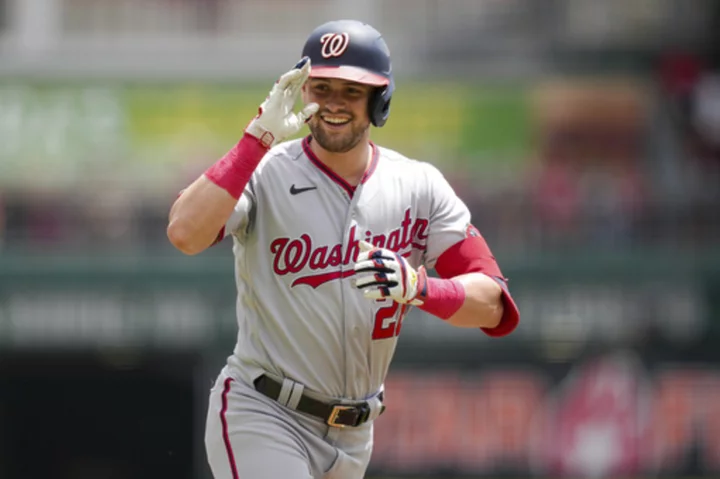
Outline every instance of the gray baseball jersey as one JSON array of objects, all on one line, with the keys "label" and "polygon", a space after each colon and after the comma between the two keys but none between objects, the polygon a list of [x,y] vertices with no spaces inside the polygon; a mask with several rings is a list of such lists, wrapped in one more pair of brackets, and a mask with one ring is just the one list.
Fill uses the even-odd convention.
[{"label": "gray baseball jersey", "polygon": [[[382,411],[379,395],[395,349],[407,307],[390,300],[370,301],[352,284],[353,268],[361,240],[402,253],[413,267],[433,267],[441,253],[467,237],[470,226],[470,212],[436,168],[373,145],[372,162],[361,183],[354,188],[327,168],[312,154],[308,138],[281,144],[267,154],[257,168],[226,225],[224,235],[232,235],[236,269],[238,337],[236,346],[210,394],[205,436],[209,463],[216,478],[266,477],[348,479],[363,477],[371,456],[373,421],[340,430],[294,411],[300,393],[315,394],[317,400],[346,402],[368,399],[373,419]],[[264,373],[293,384],[276,403],[253,388],[253,381]]]},{"label": "gray baseball jersey", "polygon": [[280,377],[288,377],[323,395],[353,399],[365,398],[379,392],[389,367],[407,308],[389,299],[374,302],[367,299],[352,285],[353,265],[362,240],[399,252],[416,268],[424,263],[429,269],[447,248],[464,239],[471,214],[438,170],[430,164],[409,159],[393,151],[373,145],[372,162],[361,183],[355,189],[321,163],[309,148],[310,137],[281,144],[269,152],[259,165],[227,224],[225,234],[233,235],[236,266],[238,331],[237,345],[229,362],[233,373],[249,382],[265,371]]}]

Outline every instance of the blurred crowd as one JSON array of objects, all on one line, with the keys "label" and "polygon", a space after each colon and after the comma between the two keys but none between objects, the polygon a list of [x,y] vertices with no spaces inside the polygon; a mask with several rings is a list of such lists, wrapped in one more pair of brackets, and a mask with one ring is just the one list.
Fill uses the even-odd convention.
[{"label": "blurred crowd", "polygon": [[720,70],[692,54],[671,52],[660,59],[653,83],[639,87],[650,91],[640,97],[628,83],[598,82],[580,87],[544,89],[538,100],[541,106],[536,119],[536,157],[529,159],[526,179],[513,185],[512,193],[499,197],[491,209],[470,187],[463,192],[488,230],[497,229],[503,237],[494,239],[501,245],[515,244],[519,249],[614,248],[665,248],[691,250],[707,249],[720,244],[720,128]]},{"label": "blurred crowd", "polygon": [[[720,68],[716,48],[676,50],[669,47],[647,55],[652,64],[622,80],[587,80],[546,82],[534,91],[532,101],[532,149],[520,168],[508,173],[500,160],[492,164],[470,154],[440,167],[471,209],[478,227],[496,250],[512,254],[553,250],[582,249],[682,248],[691,250],[720,245],[720,118]],[[183,183],[152,192],[126,185],[88,187],[79,168],[78,187],[68,191],[49,190],[42,186],[17,188],[0,181],[0,250],[40,252],[50,247],[55,251],[154,250],[169,247],[164,234],[168,209]],[[598,2],[556,0],[546,16],[537,19],[531,2],[459,2],[443,16],[436,1],[416,2],[413,20],[427,28],[426,36],[444,37],[456,48],[475,48],[462,55],[476,55],[479,64],[518,56],[503,51],[507,38],[528,38],[553,52],[553,45],[573,46],[593,33],[612,50],[614,23],[619,47],[629,50],[635,45],[661,45],[661,38],[642,37],[642,27],[659,33],[675,31],[664,19],[686,11],[683,2],[663,2],[664,9],[646,8],[651,2],[634,1],[603,6]],[[75,0],[0,0],[0,48],[3,30],[10,32],[11,19],[22,13],[33,19],[30,6],[46,2],[64,6],[57,23],[69,34],[80,32],[126,32],[117,38],[128,40],[129,25],[143,31],[157,31],[161,23],[171,31],[214,32],[237,31],[235,24],[218,18],[218,12],[236,12],[238,20],[254,9],[265,14],[284,12],[288,2],[231,2],[227,0],[128,2]],[[466,45],[453,35],[443,35],[462,22],[498,41],[495,54],[476,42]],[[43,48],[52,43],[48,23],[16,22]],[[386,21],[403,11],[397,2],[362,0],[361,5],[375,5],[377,15]],[[697,18],[688,14],[677,17],[678,28],[689,38]],[[614,22],[602,25],[593,23],[598,9]],[[596,75],[602,75],[604,59],[595,55]],[[317,15],[306,8],[303,19],[315,23]],[[528,62],[532,63],[533,48],[521,47]],[[200,172],[213,158],[202,158],[203,165],[190,166]],[[472,83],[470,67],[458,77]],[[353,2],[336,1],[331,5],[350,8]],[[282,25],[292,25],[295,19],[284,16]],[[146,17],[156,19],[146,24],[136,20]],[[33,36],[33,27],[48,29]],[[491,26],[504,21],[502,31]],[[712,2],[701,2],[711,12]],[[72,40],[66,46],[80,48]]]},{"label": "blurred crowd", "polygon": [[[657,73],[647,95],[638,95],[648,84],[638,87],[627,81],[594,81],[566,84],[557,81],[537,89],[533,99],[533,156],[527,157],[519,174],[501,182],[501,172],[474,168],[473,157],[456,163],[443,171],[473,212],[476,223],[493,247],[503,252],[518,253],[565,249],[659,247],[694,249],[714,246],[720,243],[720,216],[716,213],[720,203],[720,69],[690,54],[669,53],[658,62]],[[152,196],[122,188],[83,188],[70,193],[28,189],[0,191],[0,243],[8,250],[40,251],[51,246],[55,251],[154,250],[168,247],[165,230],[168,209],[181,185],[177,189]]]}]

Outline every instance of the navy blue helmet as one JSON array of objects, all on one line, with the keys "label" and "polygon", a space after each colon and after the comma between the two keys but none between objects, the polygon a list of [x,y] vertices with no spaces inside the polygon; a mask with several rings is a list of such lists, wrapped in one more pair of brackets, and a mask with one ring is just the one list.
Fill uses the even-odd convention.
[{"label": "navy blue helmet", "polygon": [[389,117],[391,96],[394,90],[394,83],[389,49],[381,34],[372,26],[356,20],[338,20],[325,23],[314,30],[305,43],[302,55],[309,57],[312,63],[310,76],[318,78],[338,78],[375,86],[369,102],[369,116],[372,124],[378,127],[383,126]]}]

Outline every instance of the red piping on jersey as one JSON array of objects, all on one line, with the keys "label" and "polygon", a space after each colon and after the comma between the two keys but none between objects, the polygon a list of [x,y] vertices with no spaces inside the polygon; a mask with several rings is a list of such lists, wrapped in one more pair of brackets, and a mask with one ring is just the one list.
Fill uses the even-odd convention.
[{"label": "red piping on jersey", "polygon": [[230,441],[226,416],[228,405],[227,396],[229,392],[231,384],[233,380],[232,378],[227,378],[224,383],[224,387],[222,395],[222,407],[220,413],[222,428],[223,439],[227,454],[233,479],[239,479],[234,455]]},{"label": "red piping on jersey", "polygon": [[[331,179],[345,190],[352,199],[356,187],[351,185],[320,161],[310,147],[311,136],[308,136],[302,140],[302,145],[304,152],[311,162]],[[361,184],[365,183],[375,170],[379,160],[379,151],[375,144],[370,142],[373,151],[371,163],[361,180]]]}]

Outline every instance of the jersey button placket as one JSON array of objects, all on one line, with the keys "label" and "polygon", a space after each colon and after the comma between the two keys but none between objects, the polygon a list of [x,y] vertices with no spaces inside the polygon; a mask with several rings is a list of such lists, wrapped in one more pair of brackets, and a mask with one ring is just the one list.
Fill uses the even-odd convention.
[{"label": "jersey button placket", "polygon": [[[354,361],[359,359],[348,353],[355,349],[348,346],[350,341],[357,342],[357,327],[354,323],[356,319],[352,309],[353,301],[349,301],[345,299],[346,294],[351,294],[350,287],[347,291],[343,293],[343,310],[344,314],[343,323],[343,332],[344,352],[345,356],[344,361],[345,370],[346,384],[345,395],[349,395],[348,386],[348,381],[361,380],[355,377],[357,372]],[[350,242],[356,239],[360,239],[358,231],[359,226],[357,222],[358,215],[357,208],[357,203],[360,191],[358,187],[354,196],[350,198],[349,213],[348,217],[346,221],[344,238],[347,243],[343,248],[345,251],[352,246]],[[350,231],[355,227],[355,238],[349,238]],[[354,256],[351,260],[351,264],[354,264],[355,258]]]}]

